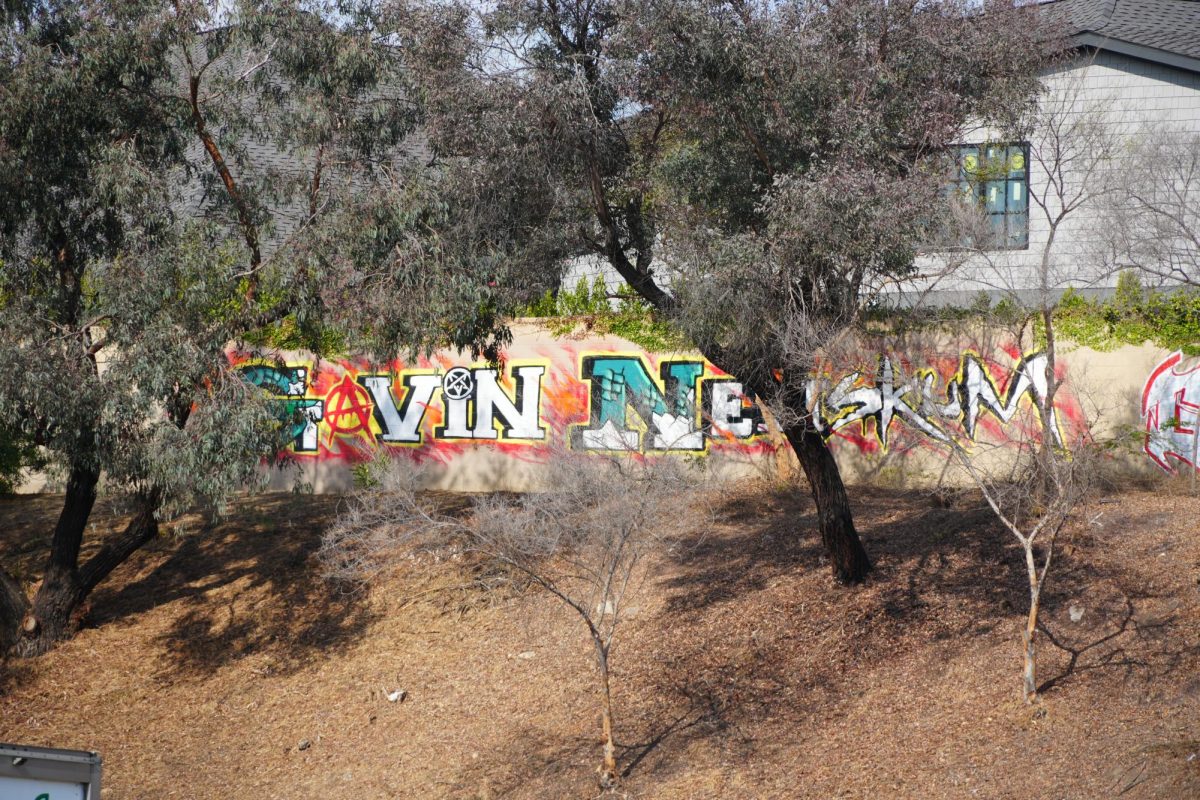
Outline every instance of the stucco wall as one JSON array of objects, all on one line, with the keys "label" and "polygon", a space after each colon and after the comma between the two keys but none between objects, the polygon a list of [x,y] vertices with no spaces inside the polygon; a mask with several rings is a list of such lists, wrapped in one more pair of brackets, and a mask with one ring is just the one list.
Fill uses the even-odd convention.
[{"label": "stucco wall", "polygon": [[[430,487],[468,491],[536,488],[546,459],[554,450],[705,459],[709,468],[726,474],[778,476],[795,462],[769,416],[741,394],[741,384],[692,353],[647,353],[629,341],[609,336],[557,337],[535,323],[520,324],[501,370],[454,354],[374,365],[359,361],[317,362],[300,354],[230,354],[248,378],[272,389],[286,411],[301,410],[307,417],[294,429],[293,453],[317,492],[349,488],[354,465],[380,452],[424,464]],[[1148,345],[1101,352],[1062,344],[1053,425],[1045,431],[1032,405],[1045,392],[1044,353],[1024,348],[1002,329],[963,330],[886,343],[864,343],[818,365],[811,387],[817,421],[850,479],[919,486],[959,479],[946,470],[947,441],[953,439],[984,459],[1005,458],[1018,443],[1050,437],[1066,445],[1088,435],[1102,438],[1151,426],[1156,435],[1144,454],[1130,453],[1131,468],[1149,472],[1191,461],[1191,421],[1200,413],[1200,381],[1187,372],[1189,361]],[[1171,418],[1182,419],[1184,432],[1160,431]]]},{"label": "stucco wall", "polygon": [[[290,453],[316,492],[350,489],[355,465],[382,453],[424,465],[428,486],[461,491],[535,489],[554,450],[699,459],[718,474],[781,477],[794,467],[794,458],[769,417],[742,395],[740,384],[693,353],[649,353],[619,337],[587,335],[557,337],[536,322],[520,323],[500,370],[452,352],[376,365],[362,360],[317,360],[307,354],[229,352],[244,377],[267,389],[292,427]],[[1140,442],[1123,457],[1125,468],[1148,473],[1185,468],[1195,460],[1200,404],[1200,363],[1155,347],[1124,347],[1105,353],[1061,343],[1053,429],[1044,431],[1032,405],[1045,391],[1043,354],[1020,344],[1004,329],[961,329],[885,343],[861,343],[816,366],[811,388],[816,419],[849,480],[915,486],[961,481],[947,466],[947,441],[953,439],[980,459],[1003,459],[1019,443],[1050,437],[1067,444],[1089,434],[1101,439],[1132,432]],[[23,491],[55,490],[40,476],[32,476]],[[274,475],[276,488],[290,485],[295,473]]]}]

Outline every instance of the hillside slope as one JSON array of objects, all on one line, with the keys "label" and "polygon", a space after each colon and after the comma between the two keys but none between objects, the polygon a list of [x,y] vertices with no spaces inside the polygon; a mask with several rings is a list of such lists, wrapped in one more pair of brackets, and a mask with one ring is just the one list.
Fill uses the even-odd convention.
[{"label": "hillside slope", "polygon": [[[748,486],[719,502],[715,526],[653,561],[613,656],[624,794],[633,798],[1188,798],[1200,796],[1200,501],[1186,496],[1136,492],[1107,498],[1079,512],[1049,588],[1044,621],[1064,650],[1042,640],[1043,700],[1032,709],[1020,702],[1018,634],[1025,598],[1019,555],[972,497],[938,508],[921,495],[860,488],[855,512],[878,569],[865,588],[835,588],[821,562],[809,500]],[[599,724],[588,644],[580,626],[545,594],[488,597],[466,587],[450,565],[392,574],[366,595],[347,595],[317,579],[313,553],[338,499],[270,495],[246,500],[219,524],[191,518],[189,531],[162,539],[121,569],[95,597],[78,637],[45,656],[0,667],[0,741],[100,750],[104,760],[104,798],[595,798]],[[0,550],[8,563],[30,558],[56,509],[51,496],[0,500]],[[97,522],[97,535],[120,520],[109,508]]]}]

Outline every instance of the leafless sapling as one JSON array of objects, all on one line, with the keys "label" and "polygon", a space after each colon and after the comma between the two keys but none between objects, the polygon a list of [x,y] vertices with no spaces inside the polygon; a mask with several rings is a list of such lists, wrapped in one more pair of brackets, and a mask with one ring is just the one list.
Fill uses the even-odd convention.
[{"label": "leafless sapling", "polygon": [[[1023,657],[1022,690],[1025,701],[1032,704],[1037,697],[1036,648],[1041,602],[1054,557],[1057,540],[1073,512],[1095,486],[1098,449],[1086,431],[1074,439],[1062,440],[1055,444],[1050,430],[1042,429],[1039,435],[1030,435],[995,443],[975,442],[969,446],[952,434],[943,440],[953,462],[970,483],[977,487],[998,521],[1016,539],[1022,551],[1029,596],[1029,603],[1022,632]],[[928,414],[937,414],[936,403],[926,402]]]},{"label": "leafless sapling", "polygon": [[469,514],[444,514],[435,499],[419,489],[420,477],[400,463],[384,471],[378,487],[358,494],[324,537],[322,554],[329,576],[361,582],[417,553],[453,551],[478,560],[490,584],[517,582],[540,587],[568,608],[587,630],[598,668],[603,755],[599,771],[601,784],[607,788],[618,781],[610,666],[614,643],[640,575],[639,567],[649,553],[663,547],[694,518],[700,484],[697,473],[675,459],[654,459],[635,454],[600,456],[558,450],[549,458],[540,490],[519,495],[495,494],[478,498]]}]

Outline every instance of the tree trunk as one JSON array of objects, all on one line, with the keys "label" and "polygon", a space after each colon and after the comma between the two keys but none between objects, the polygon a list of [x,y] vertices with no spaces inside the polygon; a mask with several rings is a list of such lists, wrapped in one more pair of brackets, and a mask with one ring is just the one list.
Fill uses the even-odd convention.
[{"label": "tree trunk", "polygon": [[7,652],[10,647],[19,639],[22,625],[29,610],[28,598],[17,580],[0,567],[0,656]]},{"label": "tree trunk", "polygon": [[[797,422],[782,429],[806,475],[817,512],[822,543],[831,564],[835,580],[844,585],[860,583],[873,567],[856,531],[847,492],[838,466],[824,438],[815,428],[805,391],[797,391],[779,402],[789,406]],[[730,375],[739,376],[739,365],[725,357],[719,348],[710,347],[700,349],[706,359]],[[743,378],[745,390],[760,401],[769,394],[763,385]]]},{"label": "tree trunk", "polygon": [[63,505],[53,533],[50,552],[44,569],[41,586],[20,624],[20,637],[15,646],[19,655],[34,655],[45,651],[53,641],[63,638],[67,632],[70,614],[81,599],[77,574],[78,558],[86,526],[94,505],[99,474],[94,469],[76,464],[69,474]]},{"label": "tree trunk", "polygon": [[1025,701],[1030,704],[1034,703],[1037,698],[1036,667],[1036,644],[1037,624],[1040,607],[1040,587],[1035,576],[1030,576],[1031,590],[1031,601],[1023,634],[1024,654],[1023,677],[1023,692]]},{"label": "tree trunk", "polygon": [[823,545],[830,560],[835,580],[843,584],[854,584],[862,581],[871,569],[872,565],[855,529],[848,496],[837,464],[824,439],[812,426],[807,415],[801,422],[785,429],[785,435],[795,452],[808,480],[816,509]]},{"label": "tree trunk", "polygon": [[603,764],[600,773],[600,783],[603,788],[609,788],[615,785],[618,779],[615,755],[615,746],[613,734],[613,722],[612,705],[610,688],[607,649],[597,642],[597,655],[601,681],[602,721],[604,752]]},{"label": "tree trunk", "polygon": [[80,568],[78,560],[84,529],[95,498],[96,474],[74,469],[68,484],[66,497],[40,588],[28,608],[13,649],[18,656],[33,656],[46,652],[57,642],[69,636],[72,631],[72,615],[83,601],[102,580],[157,533],[155,514],[158,504],[157,493],[143,497],[137,514],[123,532],[108,542]]}]

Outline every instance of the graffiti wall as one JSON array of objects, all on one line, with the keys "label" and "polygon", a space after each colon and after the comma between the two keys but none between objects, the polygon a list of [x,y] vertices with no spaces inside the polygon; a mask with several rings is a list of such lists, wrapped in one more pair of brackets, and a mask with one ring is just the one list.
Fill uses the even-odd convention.
[{"label": "graffiti wall", "polygon": [[[301,353],[228,351],[229,358],[244,379],[268,392],[288,428],[289,454],[303,467],[302,479],[317,491],[339,491],[353,486],[353,466],[380,452],[424,464],[432,487],[464,491],[521,490],[538,485],[548,456],[555,447],[586,453],[640,453],[702,458],[712,471],[778,477],[795,463],[769,414],[744,393],[741,383],[693,353],[649,353],[618,337],[558,337],[534,324],[521,324],[500,366],[470,360],[452,352],[379,364],[360,359],[320,360]],[[1137,427],[1144,435],[1143,451],[1125,458],[1127,469],[1168,473],[1196,469],[1200,458],[1200,360],[1146,345],[1099,352],[1062,344],[1056,379],[1059,384],[1048,426],[1035,411],[1047,394],[1044,353],[959,339],[883,352],[871,348],[816,366],[808,388],[809,410],[849,479],[920,485],[946,479],[946,444],[952,440],[985,458],[1018,441],[1070,442],[1087,431],[1099,439]],[[19,492],[63,490],[39,473],[29,476]],[[293,474],[278,474],[275,487],[291,486]]]},{"label": "graffiti wall", "polygon": [[1040,352],[1024,353],[1010,348],[990,357],[975,349],[965,348],[957,353],[934,351],[915,357],[893,354],[877,355],[877,370],[859,369],[839,372],[835,364],[822,365],[809,393],[816,399],[814,419],[826,434],[864,454],[907,452],[919,448],[939,450],[939,446],[954,440],[966,447],[982,439],[999,444],[1021,441],[1042,441],[1045,436],[1061,447],[1087,430],[1083,414],[1071,388],[1065,365],[1059,365],[1055,378],[1059,385],[1045,426],[1036,409],[1046,401],[1049,391],[1046,374],[1047,356]]},{"label": "graffiti wall", "polygon": [[1141,414],[1145,429],[1145,452],[1161,469],[1169,473],[1181,467],[1196,468],[1200,443],[1197,432],[1200,428],[1200,364],[1194,359],[1187,359],[1177,350],[1158,363],[1147,379],[1142,391]]},{"label": "graffiti wall", "polygon": [[241,352],[229,354],[243,378],[277,398],[281,417],[291,424],[291,451],[299,457],[356,461],[384,446],[419,460],[445,461],[471,448],[486,447],[520,458],[536,458],[538,448],[558,440],[583,451],[688,452],[732,451],[750,453],[773,449],[764,439],[768,431],[756,406],[744,396],[741,384],[699,358],[656,355],[628,349],[595,351],[561,343],[536,358],[506,358],[500,366],[462,361],[452,356],[377,364],[349,361],[325,361],[286,355],[267,357]]},{"label": "graffiti wall", "polygon": [[[751,470],[772,471],[790,452],[767,414],[744,391],[741,383],[694,354],[647,353],[619,338],[558,339],[533,327],[520,329],[500,365],[471,361],[453,353],[381,364],[358,360],[318,360],[298,354],[231,352],[229,356],[244,378],[274,396],[291,438],[289,449],[322,489],[348,486],[351,466],[381,451],[428,465],[442,487],[461,489],[522,488],[536,481],[536,471],[553,447],[596,453],[636,453],[697,456]],[[1083,417],[1068,385],[1057,393],[1048,431],[1034,410],[1047,394],[1043,354],[961,348],[915,358],[891,353],[864,353],[853,368],[819,364],[809,387],[811,417],[850,468],[856,459],[937,457],[951,438],[969,447],[982,440],[994,443],[1049,436],[1060,443],[1082,431]],[[1069,384],[1065,368],[1058,377]]]}]

